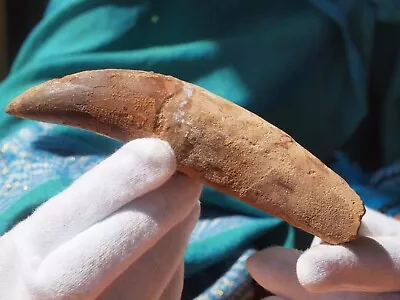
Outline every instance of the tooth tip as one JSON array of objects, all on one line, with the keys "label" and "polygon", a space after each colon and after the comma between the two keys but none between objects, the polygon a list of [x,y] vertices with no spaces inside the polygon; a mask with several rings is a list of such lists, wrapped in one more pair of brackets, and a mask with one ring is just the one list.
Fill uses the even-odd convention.
[{"label": "tooth tip", "polygon": [[8,104],[5,109],[5,113],[11,116],[22,118],[24,117],[24,116],[27,112],[27,103],[29,103],[28,99],[25,98],[27,97],[21,97],[22,95],[15,98],[9,103]]},{"label": "tooth tip", "polygon": [[5,109],[5,112],[8,114],[13,116],[16,115],[17,112],[16,103],[13,101],[7,105]]}]

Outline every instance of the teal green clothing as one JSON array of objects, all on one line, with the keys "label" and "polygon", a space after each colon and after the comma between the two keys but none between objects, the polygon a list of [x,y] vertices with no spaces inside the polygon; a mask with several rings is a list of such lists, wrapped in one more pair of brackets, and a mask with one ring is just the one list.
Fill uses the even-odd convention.
[{"label": "teal green clothing", "polygon": [[[290,133],[305,146],[322,159],[329,159],[333,152],[348,142],[368,113],[370,98],[379,99],[381,115],[379,125],[383,162],[388,163],[398,158],[400,147],[394,137],[400,125],[397,100],[399,94],[397,80],[399,75],[398,50],[399,46],[398,3],[394,1],[251,1],[237,0],[228,2],[202,1],[103,1],[64,0],[50,2],[45,16],[27,39],[13,65],[11,74],[2,85],[1,110],[14,97],[30,86],[51,78],[87,69],[116,68],[142,69],[174,75],[204,87],[255,112]],[[24,125],[24,123],[1,115],[2,136]]]},{"label": "teal green clothing", "polygon": [[[347,142],[368,113],[368,82],[374,53],[389,44],[395,44],[396,7],[385,10],[370,1],[253,1],[236,0],[232,2],[200,1],[101,1],[72,0],[68,1],[51,1],[45,16],[27,39],[13,65],[11,74],[3,84],[1,108],[12,98],[30,86],[51,78],[87,69],[112,68],[144,69],[176,76],[204,87],[255,112],[288,132],[319,157],[326,159]],[[376,29],[379,24],[389,23],[394,27],[393,32],[377,45]],[[2,136],[25,124],[2,115]],[[388,161],[393,160],[399,152],[391,146],[384,158]],[[382,100],[395,97],[396,93],[393,81],[390,95],[381,94]],[[400,126],[393,117],[383,119],[391,121],[391,130]],[[383,57],[392,60],[393,69],[396,65],[395,58]],[[385,142],[389,142],[391,135],[385,134]],[[379,76],[389,77],[384,73]]]},{"label": "teal green clothing", "polygon": [[[175,76],[203,87],[252,111],[286,131],[309,150],[327,163],[332,162],[338,150],[343,150],[363,167],[372,168],[366,162],[371,155],[379,162],[378,167],[395,163],[400,155],[398,136],[400,125],[400,62],[399,58],[400,8],[396,1],[319,1],[273,1],[243,0],[222,1],[174,0],[168,1],[54,0],[49,2],[45,15],[26,40],[13,64],[9,75],[0,85],[0,165],[3,171],[0,183],[0,228],[3,234],[41,203],[62,190],[81,174],[120,146],[114,141],[79,130],[57,126],[45,127],[31,121],[15,119],[4,114],[4,108],[10,100],[30,87],[49,79],[84,70],[110,68],[121,68],[147,70]],[[302,233],[282,222],[210,188],[206,188],[202,194],[203,214],[197,230],[203,225],[209,229],[206,234],[193,235],[185,256],[187,284],[184,293],[186,300],[200,295],[213,299],[211,295],[219,288],[218,279],[234,273],[236,265],[241,268],[239,282],[246,276],[241,258],[263,247],[276,244],[294,247]],[[214,219],[218,228],[210,227]],[[27,162],[33,167],[26,171]],[[21,148],[26,154],[21,158]],[[21,187],[14,190],[14,183]]]}]

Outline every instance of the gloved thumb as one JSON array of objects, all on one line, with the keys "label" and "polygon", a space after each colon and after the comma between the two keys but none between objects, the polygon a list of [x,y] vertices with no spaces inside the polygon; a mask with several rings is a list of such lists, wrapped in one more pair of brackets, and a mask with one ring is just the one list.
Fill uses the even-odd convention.
[{"label": "gloved thumb", "polygon": [[297,264],[297,273],[299,281],[307,290],[315,292],[342,291],[387,292],[400,290],[400,283],[398,279],[400,276],[400,243],[395,239],[388,237],[374,239],[365,237],[362,237],[350,243],[342,245],[328,245],[322,244],[311,248],[299,257]]}]

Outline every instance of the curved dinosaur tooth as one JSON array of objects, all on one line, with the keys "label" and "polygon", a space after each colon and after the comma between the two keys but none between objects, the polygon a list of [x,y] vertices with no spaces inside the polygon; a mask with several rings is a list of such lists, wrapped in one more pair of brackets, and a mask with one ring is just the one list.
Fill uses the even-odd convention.
[{"label": "curved dinosaur tooth", "polygon": [[157,114],[166,99],[179,91],[180,86],[171,78],[163,78],[150,73],[140,72],[134,72],[126,70],[101,70],[97,71],[88,71],[70,75],[59,79],[53,79],[30,89],[12,101],[6,109],[7,113],[18,117],[58,124],[63,124],[88,130],[123,141],[127,141],[133,138],[145,136],[152,133]]},{"label": "curved dinosaur tooth", "polygon": [[332,244],[344,243],[356,238],[365,209],[361,200],[345,181],[292,139],[289,135],[249,111],[197,86],[169,76],[142,71],[109,69],[82,72],[51,80],[30,89],[11,102],[7,108],[7,113],[18,117],[82,128],[125,142],[139,137],[155,137],[168,141],[176,153],[179,171],[203,183],[252,205]]}]

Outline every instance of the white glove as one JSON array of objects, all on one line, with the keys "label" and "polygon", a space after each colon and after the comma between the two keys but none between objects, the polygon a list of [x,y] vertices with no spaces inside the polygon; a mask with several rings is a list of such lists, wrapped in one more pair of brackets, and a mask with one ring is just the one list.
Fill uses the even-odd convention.
[{"label": "white glove", "polygon": [[266,299],[271,300],[340,300],[385,300],[400,299],[400,222],[368,208],[367,213],[363,219],[359,237],[354,241],[341,245],[330,245],[322,243],[320,239],[315,238],[310,248],[304,252],[280,247],[274,247],[263,250],[255,254],[248,261],[248,270],[253,278],[264,288],[275,295]]},{"label": "white glove", "polygon": [[176,172],[175,155],[167,143],[154,139],[142,139],[130,142],[82,176],[67,189],[38,208],[31,216],[0,238],[0,299],[14,300],[81,299],[147,299],[180,299],[183,283],[183,258],[189,237],[199,217],[199,198],[202,186]]}]

